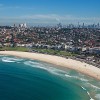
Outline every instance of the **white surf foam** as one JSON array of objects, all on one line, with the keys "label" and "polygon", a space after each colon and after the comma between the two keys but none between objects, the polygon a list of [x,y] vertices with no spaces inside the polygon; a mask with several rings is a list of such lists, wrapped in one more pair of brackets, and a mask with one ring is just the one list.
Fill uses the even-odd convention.
[{"label": "white surf foam", "polygon": [[82,86],[81,87],[82,89],[87,92],[88,96],[89,96],[90,100],[94,100],[91,96],[89,92],[88,93],[87,89]]},{"label": "white surf foam", "polygon": [[89,92],[87,90],[87,93],[90,98],[90,100],[94,100],[91,96]]},{"label": "white surf foam", "polygon": [[66,73],[66,71],[61,70],[47,65],[36,62],[29,61],[25,61],[27,62],[24,62],[24,64],[29,66],[42,69],[47,71],[53,74],[58,75],[62,75]]},{"label": "white surf foam", "polygon": [[[69,74],[71,73],[67,73],[67,72],[53,67],[40,63],[32,61],[25,61],[24,64],[29,66],[32,67],[39,68],[47,71],[53,74],[61,76],[66,76],[67,78],[71,78],[78,79],[87,83],[87,81],[90,81],[86,79],[79,75],[80,76],[73,76]],[[86,87],[85,89],[82,85],[81,87],[82,89],[87,92],[88,96],[89,96],[90,100],[95,100],[91,97],[90,93],[86,90]],[[96,88],[99,88],[95,86],[93,86]]]},{"label": "white surf foam", "polygon": [[90,83],[87,83],[88,85],[94,89],[100,90],[100,88],[99,87],[94,85]]},{"label": "white surf foam", "polygon": [[81,87],[82,89],[86,91],[86,87],[85,89],[82,85]]},{"label": "white surf foam", "polygon": [[22,61],[22,59],[15,58],[7,57],[3,57],[2,60],[4,62],[13,62]]},{"label": "white surf foam", "polygon": [[66,74],[64,75],[67,77],[76,79],[87,82],[88,80],[80,77],[78,76],[74,76]]},{"label": "white surf foam", "polygon": [[90,98],[90,100],[95,100],[92,98]]},{"label": "white surf foam", "polygon": [[25,62],[24,63],[24,64],[29,66],[42,69],[47,71],[51,73],[52,74],[59,75],[60,76],[64,76],[62,77],[66,76],[68,78],[73,78],[78,79],[82,81],[86,81],[85,82],[89,80],[82,78],[78,76],[74,76],[70,75],[69,70],[68,72],[63,70],[58,69],[50,66],[43,63],[44,64],[40,63],[31,61],[27,61]]},{"label": "white surf foam", "polygon": [[98,100],[100,100],[100,94],[96,94],[95,98]]},{"label": "white surf foam", "polygon": [[44,68],[43,65],[37,62],[27,61],[25,62],[24,63],[24,64],[30,66],[31,67],[38,68],[46,70],[45,66]]}]

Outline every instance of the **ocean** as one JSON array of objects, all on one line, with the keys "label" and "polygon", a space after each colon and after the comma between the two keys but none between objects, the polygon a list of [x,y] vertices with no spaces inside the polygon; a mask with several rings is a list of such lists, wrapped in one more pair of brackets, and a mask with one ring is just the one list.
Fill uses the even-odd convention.
[{"label": "ocean", "polygon": [[85,75],[73,70],[67,69],[60,69],[60,67],[50,64],[47,63],[34,60],[19,58],[11,56],[6,56],[0,55],[0,100],[100,100],[100,81]]}]

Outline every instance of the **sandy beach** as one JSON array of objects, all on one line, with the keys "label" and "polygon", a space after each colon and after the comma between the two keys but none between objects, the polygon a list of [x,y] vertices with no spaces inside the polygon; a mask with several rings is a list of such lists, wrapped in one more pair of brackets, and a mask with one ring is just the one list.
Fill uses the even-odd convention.
[{"label": "sandy beach", "polygon": [[3,55],[8,55],[20,57],[25,58],[36,60],[37,60],[53,64],[60,66],[63,68],[67,68],[76,70],[77,71],[92,77],[97,79],[100,80],[100,69],[92,65],[90,65],[86,63],[78,61],[71,59],[67,59],[62,57],[50,55],[43,54],[37,53],[22,52],[14,51],[0,51],[0,54]]}]

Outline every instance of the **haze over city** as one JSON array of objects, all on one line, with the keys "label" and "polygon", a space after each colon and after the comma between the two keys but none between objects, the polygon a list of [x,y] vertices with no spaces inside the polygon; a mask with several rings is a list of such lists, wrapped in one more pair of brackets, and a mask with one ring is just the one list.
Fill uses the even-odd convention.
[{"label": "haze over city", "polygon": [[99,4],[100,4],[100,0],[0,0],[0,25],[10,25],[15,23],[17,24],[26,22],[32,25],[37,24],[37,25],[40,24],[45,25],[43,24],[49,25],[53,25],[58,23],[67,24],[71,24],[69,23],[75,24],[79,23],[77,22],[83,23],[83,22],[87,24],[92,24],[100,22],[100,12],[99,14],[100,9]]},{"label": "haze over city", "polygon": [[0,100],[100,100],[100,0],[0,0]]}]

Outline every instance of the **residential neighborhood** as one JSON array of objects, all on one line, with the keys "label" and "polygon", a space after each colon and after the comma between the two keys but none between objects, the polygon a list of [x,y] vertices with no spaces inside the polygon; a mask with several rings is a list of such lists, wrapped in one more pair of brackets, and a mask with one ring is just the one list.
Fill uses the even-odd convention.
[{"label": "residential neighborhood", "polygon": [[49,49],[62,51],[71,52],[78,54],[77,58],[85,59],[87,62],[92,61],[94,65],[95,61],[99,66],[100,62],[100,28],[92,27],[94,28],[88,27],[68,27],[63,27],[60,25],[53,27],[27,27],[26,23],[24,24],[19,24],[19,26],[16,26],[14,23],[14,26],[1,26],[0,29],[0,48],[7,47],[13,47],[11,48],[18,47],[26,47],[32,50],[29,51],[37,51],[33,49],[40,49],[38,48],[43,49]]}]

